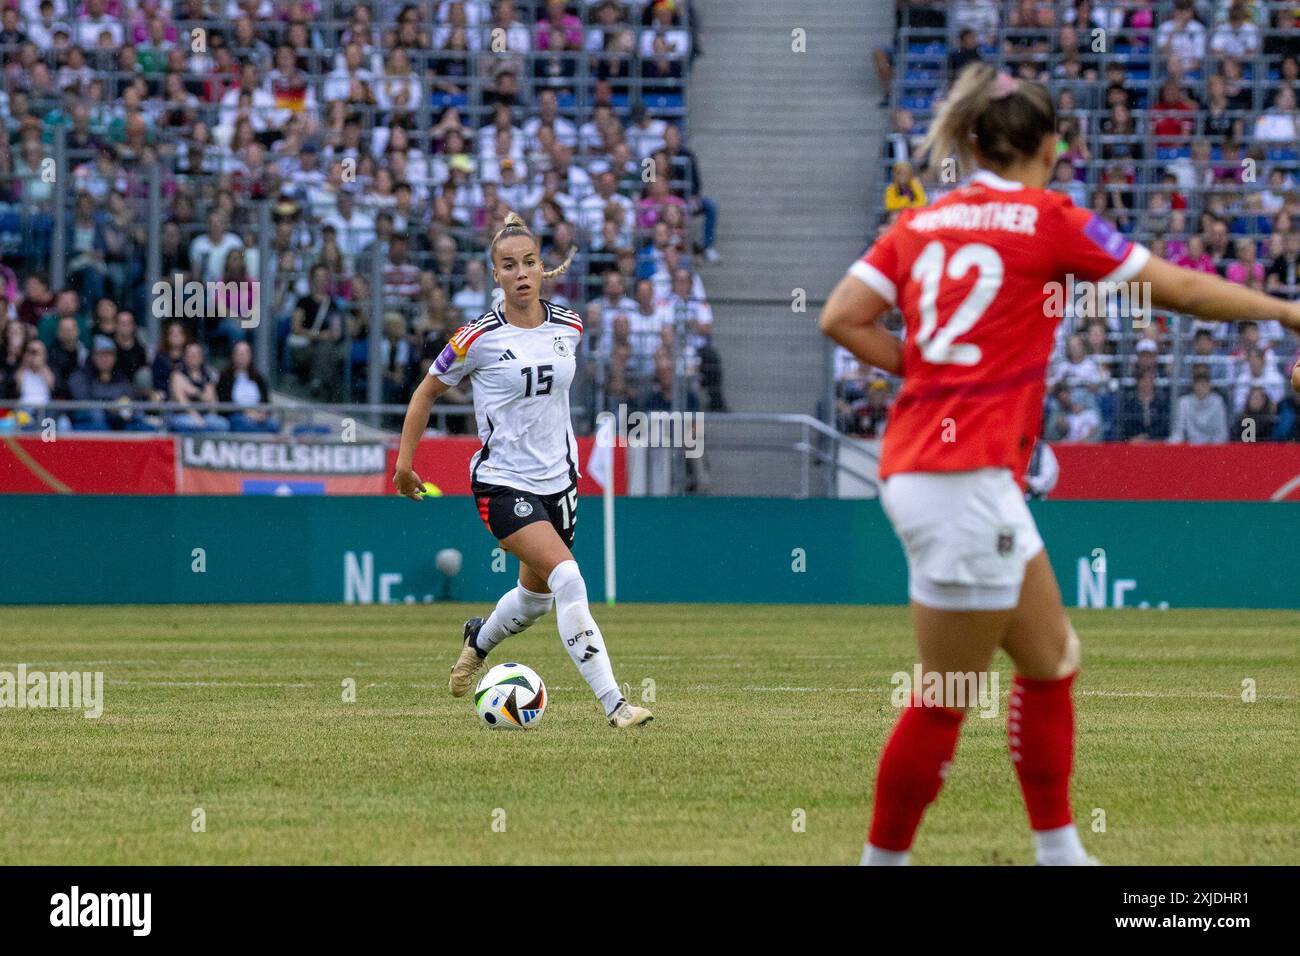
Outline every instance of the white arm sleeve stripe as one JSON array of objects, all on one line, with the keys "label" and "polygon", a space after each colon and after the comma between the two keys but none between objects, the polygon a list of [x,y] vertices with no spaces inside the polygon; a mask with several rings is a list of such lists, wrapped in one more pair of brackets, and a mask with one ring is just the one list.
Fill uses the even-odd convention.
[{"label": "white arm sleeve stripe", "polygon": [[1144,268],[1150,258],[1150,250],[1135,242],[1131,251],[1122,263],[1112,272],[1099,281],[1104,282],[1116,283],[1125,282],[1131,279]]},{"label": "white arm sleeve stripe", "polygon": [[876,268],[862,260],[858,260],[848,269],[848,274],[859,280],[876,292],[892,306],[896,305],[897,291],[894,283]]}]

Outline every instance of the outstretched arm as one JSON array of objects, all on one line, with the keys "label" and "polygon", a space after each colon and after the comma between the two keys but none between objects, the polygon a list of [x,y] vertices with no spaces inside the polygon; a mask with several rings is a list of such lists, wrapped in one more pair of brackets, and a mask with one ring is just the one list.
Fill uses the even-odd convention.
[{"label": "outstretched arm", "polygon": [[1196,315],[1204,319],[1232,322],[1247,320],[1261,321],[1276,320],[1292,331],[1300,331],[1300,305],[1273,297],[1215,276],[1186,269],[1152,257],[1137,275],[1135,280],[1150,284],[1152,301],[1158,307]]},{"label": "outstretched arm", "polygon": [[903,344],[893,335],[877,322],[890,307],[888,302],[877,292],[852,275],[846,275],[838,283],[823,309],[820,318],[820,330],[827,336],[847,349],[862,362],[880,368],[893,375],[902,375]]},{"label": "outstretched arm", "polygon": [[399,451],[393,481],[399,493],[413,500],[421,500],[423,483],[412,467],[414,453],[427,426],[431,409],[436,399],[451,387],[435,376],[427,374],[412,395],[404,421]]}]

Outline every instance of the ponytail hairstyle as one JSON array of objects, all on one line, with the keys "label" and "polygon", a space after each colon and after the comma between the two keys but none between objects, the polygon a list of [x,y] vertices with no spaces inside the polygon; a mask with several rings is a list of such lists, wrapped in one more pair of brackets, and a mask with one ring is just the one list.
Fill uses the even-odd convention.
[{"label": "ponytail hairstyle", "polygon": [[[495,249],[500,240],[519,236],[523,236],[532,240],[540,249],[540,245],[535,234],[529,229],[522,218],[516,213],[512,211],[507,213],[502,227],[495,235],[489,247],[489,256],[495,264]],[[572,245],[562,263],[554,269],[543,271],[542,275],[544,279],[552,279],[564,273],[570,266],[576,252],[576,245]]]},{"label": "ponytail hairstyle", "polygon": [[1056,133],[1054,106],[1046,89],[1036,82],[1015,79],[989,64],[977,62],[968,65],[961,72],[933,120],[921,147],[928,155],[927,165],[932,172],[947,158],[955,156],[960,174],[967,172],[974,164],[977,154],[997,171],[1037,152],[1044,137]]}]

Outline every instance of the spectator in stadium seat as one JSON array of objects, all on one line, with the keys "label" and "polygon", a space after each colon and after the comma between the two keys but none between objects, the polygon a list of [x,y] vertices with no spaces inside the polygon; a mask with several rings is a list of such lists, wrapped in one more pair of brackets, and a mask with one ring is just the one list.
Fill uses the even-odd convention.
[{"label": "spectator in stadium seat", "polygon": [[1233,58],[1227,58],[1222,61],[1220,72],[1224,79],[1225,90],[1230,110],[1247,111],[1254,109],[1253,96],[1253,88],[1244,76],[1244,69],[1241,61]]},{"label": "spectator in stadium seat", "polygon": [[[112,403],[116,404],[128,402],[134,393],[131,379],[116,365],[117,349],[113,340],[104,336],[96,336],[89,361],[70,377],[68,385],[69,395],[74,401]],[[84,409],[73,412],[71,418],[74,429],[83,430],[111,430],[154,431],[154,426],[139,412],[121,409]]]},{"label": "spectator in stadium seat", "polygon": [[0,317],[0,377],[12,377],[22,363],[27,342],[36,337],[36,332],[29,326]]},{"label": "spectator in stadium seat", "polygon": [[1265,391],[1274,408],[1284,397],[1286,384],[1274,361],[1268,360],[1264,350],[1257,346],[1250,349],[1247,355],[1247,367],[1240,372],[1234,385],[1233,408],[1235,414],[1241,414],[1245,408],[1247,399],[1252,389],[1260,388]]},{"label": "spectator in stadium seat", "polygon": [[1243,407],[1238,414],[1230,438],[1239,441],[1269,441],[1273,439],[1275,428],[1277,424],[1279,403],[1270,397],[1264,388],[1256,386],[1249,389]]},{"label": "spectator in stadium seat", "polygon": [[1112,376],[1112,371],[1115,361],[1114,346],[1110,339],[1108,327],[1105,319],[1098,317],[1088,319],[1082,333],[1085,354],[1090,357],[1100,373],[1102,387]]},{"label": "spectator in stadium seat", "polygon": [[[641,56],[645,58],[662,55],[675,60],[685,60],[691,53],[691,39],[689,31],[683,28],[676,0],[652,0],[650,7],[651,19],[650,25],[641,31],[638,45]],[[663,40],[663,51],[656,49],[655,40]]]},{"label": "spectator in stadium seat", "polygon": [[1288,86],[1281,86],[1274,95],[1272,109],[1260,115],[1254,125],[1254,138],[1258,140],[1295,145],[1300,138],[1300,128],[1297,124],[1295,90]]},{"label": "spectator in stadium seat", "polygon": [[1198,70],[1206,52],[1206,33],[1204,25],[1196,18],[1192,0],[1175,0],[1172,18],[1161,24],[1156,33],[1156,46],[1163,59],[1177,58],[1186,71]]},{"label": "spectator in stadium seat", "polygon": [[892,171],[892,180],[885,190],[884,205],[886,211],[891,212],[909,208],[919,208],[925,206],[928,201],[925,191],[919,179],[914,174],[912,165],[908,162],[895,162]]},{"label": "spectator in stadium seat", "polygon": [[[638,381],[646,381],[653,372],[654,355],[660,344],[660,335],[663,324],[663,314],[655,304],[653,280],[647,278],[637,280],[635,287],[635,308],[626,314],[629,332],[628,341],[630,348],[627,373]],[[615,322],[622,318],[622,314],[617,314]]]},{"label": "spectator in stadium seat", "polygon": [[1265,271],[1263,264],[1257,260],[1257,247],[1253,240],[1246,238],[1237,238],[1233,245],[1235,256],[1234,260],[1228,263],[1223,273],[1229,281],[1241,284],[1249,284],[1255,281],[1264,281]]},{"label": "spectator in stadium seat", "polygon": [[[1230,112],[1232,108],[1228,99],[1224,77],[1217,73],[1208,77],[1206,84],[1206,106],[1202,115],[1202,130],[1207,137],[1240,140],[1244,133],[1244,120],[1239,116],[1233,116]],[[1202,159],[1208,161],[1208,151]],[[1207,139],[1205,143],[1207,150],[1210,144]]]},{"label": "spectator in stadium seat", "polygon": [[1183,146],[1193,130],[1197,105],[1191,98],[1186,88],[1177,80],[1170,78],[1161,85],[1159,98],[1152,108],[1154,123],[1151,129],[1158,147]]},{"label": "spectator in stadium seat", "polygon": [[589,237],[601,234],[607,207],[612,204],[621,208],[624,212],[627,222],[631,220],[635,213],[635,207],[631,200],[617,192],[617,178],[613,170],[606,170],[595,176],[595,191],[580,202],[578,206],[578,223]]},{"label": "spectator in stadium seat", "polygon": [[89,356],[89,349],[82,343],[80,326],[74,316],[65,316],[59,320],[55,340],[48,352],[48,362],[55,376],[57,394],[66,396],[68,382],[72,374],[84,365]]},{"label": "spectator in stadium seat", "polygon": [[11,322],[6,325],[10,346],[15,338],[21,343],[21,358],[11,374],[11,389],[16,392],[16,399],[30,412],[47,404],[52,400],[56,383],[54,373],[48,364],[46,346],[40,339],[30,334],[26,326]]},{"label": "spectator in stadium seat", "polygon": [[1065,383],[1060,383],[1053,391],[1052,409],[1049,414],[1044,437],[1051,441],[1091,442],[1101,440],[1102,421],[1096,406],[1082,398]]},{"label": "spectator in stadium seat", "polygon": [[598,81],[614,94],[626,96],[630,90],[633,66],[632,56],[636,48],[636,37],[631,29],[621,28],[606,36],[604,51],[596,60],[596,74]]},{"label": "spectator in stadium seat", "polygon": [[38,328],[41,320],[45,315],[52,311],[55,303],[46,277],[39,273],[33,273],[28,275],[24,281],[22,298],[17,307],[16,312],[18,319],[34,328]]},{"label": "spectator in stadium seat", "polygon": [[1238,340],[1229,356],[1233,379],[1249,371],[1249,358],[1251,351],[1257,348],[1263,351],[1266,365],[1277,365],[1277,358],[1271,343],[1281,338],[1282,334],[1277,330],[1272,330],[1266,335],[1264,326],[1253,320],[1246,320],[1237,324]]},{"label": "spectator in stadium seat", "polygon": [[1133,364],[1130,375],[1134,379],[1149,371],[1160,375],[1160,362],[1159,325],[1148,325],[1134,345],[1133,358]]},{"label": "spectator in stadium seat", "polygon": [[1227,222],[1216,216],[1210,216],[1208,228],[1205,239],[1205,249],[1213,261],[1217,270],[1224,270],[1231,258],[1232,248],[1230,244],[1230,236]]},{"label": "spectator in stadium seat", "polygon": [[153,396],[156,401],[165,400],[169,391],[172,372],[180,366],[183,360],[184,349],[190,340],[190,335],[184,320],[177,318],[168,321],[162,326],[161,341],[151,365]]},{"label": "spectator in stadium seat", "polygon": [[1169,439],[1170,443],[1186,443],[1195,445],[1225,443],[1229,437],[1227,409],[1222,397],[1212,389],[1209,377],[1205,372],[1194,372],[1192,392],[1184,395],[1179,399],[1175,410],[1174,421]]},{"label": "spectator in stadium seat", "polygon": [[606,39],[618,31],[626,23],[626,13],[622,5],[616,0],[600,0],[591,11],[592,25],[587,28],[583,48],[590,53],[598,53],[605,49]]},{"label": "spectator in stadium seat", "polygon": [[230,231],[228,218],[222,211],[214,209],[207,217],[207,231],[193,240],[190,246],[190,267],[195,277],[201,281],[219,281],[224,271],[226,255],[233,249],[243,247],[243,242],[234,232]]},{"label": "spectator in stadium seat", "polygon": [[982,57],[979,51],[979,38],[977,32],[968,26],[959,30],[957,46],[948,54],[948,68],[950,77],[955,78],[968,63],[981,61]]},{"label": "spectator in stadium seat", "polygon": [[294,46],[282,43],[275,51],[275,68],[268,73],[265,82],[265,88],[275,99],[276,111],[268,116],[271,126],[282,127],[293,114],[301,114],[314,124],[318,119],[315,87],[311,79],[299,67]]},{"label": "spectator in stadium seat", "polygon": [[[168,400],[185,405],[216,402],[215,376],[207,366],[203,346],[191,340],[185,347],[181,364],[173,370],[170,381]],[[168,415],[168,429],[179,432],[230,431],[230,423],[222,416],[212,411],[201,411],[192,408]]]},{"label": "spectator in stadium seat", "polygon": [[1290,231],[1283,236],[1283,251],[1272,260],[1267,270],[1266,287],[1270,294],[1294,297],[1297,293],[1300,280],[1300,232]]},{"label": "spectator in stadium seat", "polygon": [[[301,369],[300,376],[305,376],[308,392],[315,398],[331,397],[336,394],[338,377],[341,371],[343,328],[343,317],[340,307],[328,291],[329,272],[324,266],[319,264],[311,268],[308,293],[300,298],[294,308],[289,346],[295,365]],[[418,270],[415,284],[418,290]]]},{"label": "spectator in stadium seat", "polygon": [[[582,50],[584,43],[584,34],[581,21],[567,10],[566,0],[546,0],[544,12],[537,20],[534,48],[538,51],[550,51],[552,40],[563,41],[562,49]],[[552,31],[559,31],[558,37],[551,37]]]},{"label": "spectator in stadium seat", "polygon": [[1210,378],[1212,386],[1218,389],[1227,387],[1232,379],[1231,363],[1228,357],[1218,353],[1213,331],[1202,326],[1193,333],[1192,350],[1187,361],[1195,367],[1201,367]]},{"label": "spectator in stadium seat", "polygon": [[1157,389],[1155,374],[1148,372],[1139,377],[1132,388],[1126,389],[1121,401],[1119,436],[1121,440],[1134,442],[1164,440],[1169,437],[1169,402],[1163,391]]},{"label": "spectator in stadium seat", "polygon": [[684,208],[685,204],[681,198],[671,192],[668,182],[661,178],[656,178],[647,183],[643,197],[637,204],[637,226],[642,229],[652,229],[664,214],[665,207],[672,205]]},{"label": "spectator in stadium seat", "polygon": [[837,429],[846,434],[866,438],[882,438],[887,417],[890,394],[888,382],[877,376],[873,368],[858,364],[855,375],[836,382],[836,397]]},{"label": "spectator in stadium seat", "polygon": [[451,297],[451,304],[463,314],[468,322],[489,309],[492,298],[486,279],[486,268],[482,259],[475,256],[464,264],[465,285]]},{"label": "spectator in stadium seat", "polygon": [[1051,187],[1053,190],[1065,193],[1071,200],[1074,205],[1080,208],[1086,207],[1087,201],[1087,192],[1085,184],[1075,179],[1075,166],[1069,159],[1059,159],[1055,168],[1055,180]]},{"label": "spectator in stadium seat", "polygon": [[375,221],[370,213],[359,208],[356,201],[356,186],[352,183],[344,183],[337,192],[335,210],[321,220],[322,224],[334,226],[339,247],[349,268],[353,267],[361,253],[375,238]]},{"label": "spectator in stadium seat", "polygon": [[[1295,181],[1287,170],[1275,167],[1269,173],[1266,188],[1258,194],[1264,212],[1271,215],[1275,215],[1283,211],[1286,194],[1295,188]],[[1274,232],[1291,232],[1289,221],[1285,228],[1274,227]]]},{"label": "spectator in stadium seat", "polygon": [[651,56],[642,60],[641,72],[642,82],[642,94],[648,97],[673,96],[681,93],[681,82],[684,76],[684,57],[674,56],[665,36],[655,35],[653,41],[653,47]]},{"label": "spectator in stadium seat", "polygon": [[884,158],[896,162],[911,162],[915,157],[915,153],[921,139],[915,132],[915,116],[910,110],[900,109],[892,113],[892,130],[886,139],[884,149]]},{"label": "spectator in stadium seat", "polygon": [[958,31],[968,28],[975,32],[981,45],[992,45],[996,38],[1000,20],[1000,5],[994,0],[952,0],[949,17],[949,27]]},{"label": "spectator in stadium seat", "polygon": [[1105,66],[1106,87],[1104,100],[1102,105],[1108,110],[1118,103],[1125,106],[1131,110],[1137,108],[1137,97],[1135,91],[1131,89],[1127,81],[1123,63],[1118,61],[1112,61]]},{"label": "spectator in stadium seat", "polygon": [[96,301],[92,322],[91,336],[102,335],[112,338],[116,331],[116,317],[119,310],[113,299],[107,297],[103,297]]},{"label": "spectator in stadium seat", "polygon": [[86,0],[85,12],[76,18],[76,45],[86,49],[92,49],[100,45],[100,39],[103,34],[108,34],[111,48],[121,47],[124,36],[122,23],[115,17],[108,15],[106,0]]},{"label": "spectator in stadium seat", "polygon": [[117,312],[113,340],[117,354],[115,368],[134,384],[141,369],[146,368],[149,364],[147,350],[140,340],[136,320],[133,312],[124,309]]},{"label": "spectator in stadium seat", "polygon": [[663,120],[653,117],[643,105],[634,106],[629,118],[630,122],[626,130],[628,145],[637,159],[643,160],[664,147],[667,123]]},{"label": "spectator in stadium seat", "polygon": [[1049,375],[1049,385],[1064,384],[1075,390],[1081,389],[1095,395],[1107,377],[1095,357],[1088,352],[1083,335],[1076,333],[1070,335],[1067,340],[1065,355],[1052,369]]},{"label": "spectator in stadium seat", "polygon": [[1214,30],[1211,41],[1211,48],[1217,56],[1244,59],[1255,56],[1260,51],[1260,35],[1258,26],[1249,20],[1245,2],[1234,0],[1227,15],[1227,21],[1218,25]]},{"label": "spectator in stadium seat", "polygon": [[246,410],[225,413],[232,432],[247,433],[277,433],[280,427],[279,422],[267,411],[254,407],[270,403],[270,390],[264,378],[254,366],[251,346],[246,342],[238,342],[232,351],[230,363],[216,380],[216,401],[244,406]]}]

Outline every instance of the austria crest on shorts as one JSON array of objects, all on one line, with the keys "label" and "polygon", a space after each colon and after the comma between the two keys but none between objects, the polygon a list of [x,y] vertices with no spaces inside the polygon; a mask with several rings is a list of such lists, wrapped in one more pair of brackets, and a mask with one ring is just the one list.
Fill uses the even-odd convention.
[{"label": "austria crest on shorts", "polygon": [[997,540],[997,551],[1000,556],[1005,557],[1011,554],[1014,547],[1015,539],[1014,529],[1008,528],[999,529]]},{"label": "austria crest on shorts", "polygon": [[533,507],[531,503],[523,498],[518,498],[515,503],[513,509],[515,515],[520,518],[527,517],[533,513]]}]

